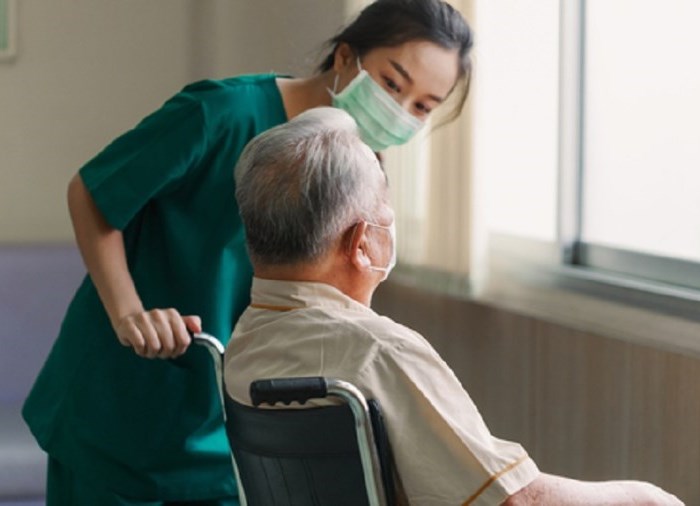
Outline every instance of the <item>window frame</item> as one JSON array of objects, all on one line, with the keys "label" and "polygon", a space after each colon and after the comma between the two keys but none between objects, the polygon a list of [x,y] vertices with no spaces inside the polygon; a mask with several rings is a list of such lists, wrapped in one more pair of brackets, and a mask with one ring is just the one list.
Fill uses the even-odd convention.
[{"label": "window frame", "polygon": [[563,264],[599,270],[603,276],[608,271],[613,277],[617,275],[630,276],[652,282],[659,282],[682,288],[700,289],[700,263],[668,257],[659,256],[621,248],[615,248],[593,242],[587,242],[582,239],[583,220],[583,198],[586,163],[584,152],[585,142],[585,84],[586,0],[562,0],[560,4],[559,133],[558,143],[560,151],[558,161],[559,169],[558,236]]}]

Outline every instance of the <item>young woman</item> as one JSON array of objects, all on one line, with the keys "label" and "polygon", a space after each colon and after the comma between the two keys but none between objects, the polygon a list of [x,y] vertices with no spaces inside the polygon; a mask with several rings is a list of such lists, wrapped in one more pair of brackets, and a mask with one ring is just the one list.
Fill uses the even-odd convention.
[{"label": "young woman", "polygon": [[252,274],[234,194],[232,171],[243,148],[254,136],[313,107],[331,105],[345,109],[357,120],[363,140],[376,151],[407,141],[450,94],[459,94],[455,116],[466,98],[471,68],[472,33],[461,15],[442,0],[378,0],[367,7],[352,24],[331,40],[332,49],[315,76],[291,80],[273,75],[253,75],[191,84],[86,164],[69,184],[68,202],[78,245],[89,273],[69,306],[58,338],[24,406],[24,417],[48,457],[47,505],[158,505],[182,502],[189,504],[235,505],[238,501],[217,392],[206,351],[189,348],[189,331],[205,330],[227,340],[238,317],[247,305]]}]

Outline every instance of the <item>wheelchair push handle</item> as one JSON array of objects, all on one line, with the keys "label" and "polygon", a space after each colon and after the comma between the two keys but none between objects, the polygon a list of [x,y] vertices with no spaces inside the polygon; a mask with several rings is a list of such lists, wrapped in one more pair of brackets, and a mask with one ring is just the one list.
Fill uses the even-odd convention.
[{"label": "wheelchair push handle", "polygon": [[223,346],[220,341],[213,336],[209,334],[203,332],[197,333],[190,332],[190,336],[193,343],[204,347],[214,356],[218,355],[222,356],[225,350]]},{"label": "wheelchair push handle", "polygon": [[[189,333],[192,339],[192,343],[200,346],[207,350],[210,355],[213,364],[216,384],[220,400],[222,407],[224,404],[223,374],[224,345],[213,336],[209,334],[201,332],[202,333]],[[224,413],[224,420],[225,418],[225,411]]]},{"label": "wheelchair push handle", "polygon": [[322,377],[301,377],[297,378],[269,379],[257,380],[250,384],[250,397],[253,405],[257,407],[261,404],[265,403],[273,405],[279,402],[288,405],[294,401],[303,404],[310,399],[319,398],[325,398],[328,394],[326,379]]}]

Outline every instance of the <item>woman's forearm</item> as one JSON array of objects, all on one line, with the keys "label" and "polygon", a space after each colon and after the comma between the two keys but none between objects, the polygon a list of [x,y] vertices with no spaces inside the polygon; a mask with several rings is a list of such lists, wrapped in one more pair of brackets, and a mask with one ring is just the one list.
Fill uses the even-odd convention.
[{"label": "woman's forearm", "polygon": [[115,329],[120,320],[128,315],[143,311],[143,307],[128,269],[122,233],[108,224],[98,209],[79,175],[76,175],[70,182],[68,190],[68,205],[77,243],[84,262],[112,324]]},{"label": "woman's forearm", "polygon": [[68,192],[68,204],[78,246],[87,269],[109,318],[117,338],[122,345],[132,347],[138,355],[149,358],[169,358],[179,356],[185,352],[191,341],[188,331],[201,332],[201,321],[197,315],[182,316],[175,308],[144,308],[128,268],[122,232],[109,225],[97,207],[79,175],[70,181]]}]

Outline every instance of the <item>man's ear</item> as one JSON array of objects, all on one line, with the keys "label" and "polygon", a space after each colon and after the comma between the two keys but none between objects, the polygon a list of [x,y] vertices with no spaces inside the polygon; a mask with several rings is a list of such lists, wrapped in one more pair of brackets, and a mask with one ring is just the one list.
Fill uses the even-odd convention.
[{"label": "man's ear", "polygon": [[355,53],[352,49],[347,43],[341,41],[337,46],[334,52],[333,70],[337,73],[336,74],[343,72],[356,58]]},{"label": "man's ear", "polygon": [[361,221],[352,227],[347,232],[347,241],[348,247],[347,251],[349,256],[350,263],[359,270],[365,270],[371,265],[371,261],[367,253],[367,245],[368,243],[366,235],[367,227],[367,222]]}]

